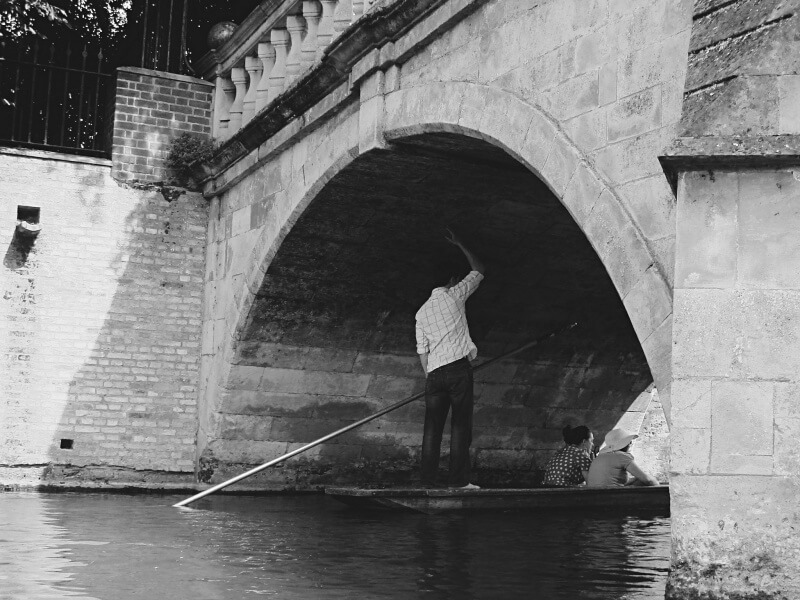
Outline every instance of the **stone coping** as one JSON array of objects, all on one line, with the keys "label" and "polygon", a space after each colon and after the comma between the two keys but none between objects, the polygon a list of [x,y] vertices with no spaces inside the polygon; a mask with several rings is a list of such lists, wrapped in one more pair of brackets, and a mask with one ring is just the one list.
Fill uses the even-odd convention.
[{"label": "stone coping", "polygon": [[211,88],[213,88],[214,84],[205,80],[190,76],[167,72],[148,69],[137,67],[119,67],[116,71],[154,77],[164,79],[179,81]]},{"label": "stone coping", "polygon": [[716,169],[762,168],[778,168],[790,166],[800,166],[800,135],[757,136],[681,137],[675,139],[659,158],[665,172],[672,181],[680,172]]},{"label": "stone coping", "polygon": [[0,147],[0,154],[4,155],[19,156],[36,159],[61,162],[84,164],[110,168],[113,162],[109,159],[50,151],[13,147]]},{"label": "stone coping", "polygon": [[[348,80],[352,89],[363,79],[379,69],[385,69],[404,60],[418,47],[426,43],[433,31],[421,33],[402,43],[398,41],[409,33],[410,29],[437,9],[447,4],[449,0],[385,0],[358,19],[357,24],[344,31],[326,50],[322,59],[222,145],[212,158],[193,167],[195,179],[204,184],[249,154],[291,122],[301,116]],[[448,25],[469,15],[488,0],[462,0],[448,13]]]}]

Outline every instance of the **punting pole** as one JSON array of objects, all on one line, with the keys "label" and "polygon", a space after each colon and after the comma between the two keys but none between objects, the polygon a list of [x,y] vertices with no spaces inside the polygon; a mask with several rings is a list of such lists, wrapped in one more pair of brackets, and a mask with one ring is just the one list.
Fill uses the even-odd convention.
[{"label": "punting pole", "polygon": [[[268,467],[273,466],[305,451],[356,428],[401,407],[424,396],[424,392],[420,392],[391,405],[373,414],[281,456],[203,491],[180,502],[173,505],[175,507],[182,507],[260,472]],[[551,338],[577,326],[577,323],[572,323],[549,333],[523,345],[505,354],[486,361],[475,367],[475,372],[483,369],[498,361],[503,360],[539,344]]]}]

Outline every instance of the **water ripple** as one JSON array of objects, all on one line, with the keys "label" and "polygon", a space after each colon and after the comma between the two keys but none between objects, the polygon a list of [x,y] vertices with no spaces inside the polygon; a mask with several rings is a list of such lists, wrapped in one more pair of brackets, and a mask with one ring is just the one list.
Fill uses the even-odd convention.
[{"label": "water ripple", "polygon": [[171,507],[177,497],[91,494],[6,494],[0,494],[0,597],[4,600],[38,600],[68,597],[89,600],[126,600],[136,598],[169,598],[173,600],[220,600],[265,597],[287,600],[372,598],[501,599],[520,597],[604,600],[649,600],[662,597],[669,565],[669,520],[665,518],[607,517],[518,513],[462,514],[432,516],[398,513],[366,513],[349,510],[324,497],[216,497],[198,502],[192,510],[177,510]]}]

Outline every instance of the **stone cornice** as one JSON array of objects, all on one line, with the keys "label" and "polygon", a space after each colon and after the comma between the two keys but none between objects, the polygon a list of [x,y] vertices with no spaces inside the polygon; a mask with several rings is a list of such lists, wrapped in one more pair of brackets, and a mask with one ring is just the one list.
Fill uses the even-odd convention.
[{"label": "stone cornice", "polygon": [[679,137],[658,157],[663,169],[673,188],[680,172],[722,169],[762,169],[800,166],[800,135],[768,135],[760,136]]},{"label": "stone cornice", "polygon": [[[349,81],[354,84],[378,69],[384,69],[406,58],[413,50],[429,41],[433,35],[444,27],[448,27],[472,12],[488,0],[461,0],[449,11],[448,0],[385,0],[359,19],[327,48],[322,59],[221,146],[212,158],[194,166],[195,180],[205,183],[249,154],[261,144],[318,103],[339,86]],[[414,26],[440,7],[446,11],[445,23],[437,23],[401,48],[391,43],[400,39]],[[376,51],[388,47],[390,51]]]}]

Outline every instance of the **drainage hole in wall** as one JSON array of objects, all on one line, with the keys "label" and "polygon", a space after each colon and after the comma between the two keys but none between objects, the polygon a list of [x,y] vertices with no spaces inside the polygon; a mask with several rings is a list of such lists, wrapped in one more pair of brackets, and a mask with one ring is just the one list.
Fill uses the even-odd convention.
[{"label": "drainage hole in wall", "polygon": [[17,221],[25,221],[34,224],[38,224],[40,220],[40,207],[23,206],[21,205],[17,207]]},{"label": "drainage hole in wall", "polygon": [[72,449],[73,447],[73,440],[71,439],[61,439],[60,442],[60,448],[63,449]]}]

